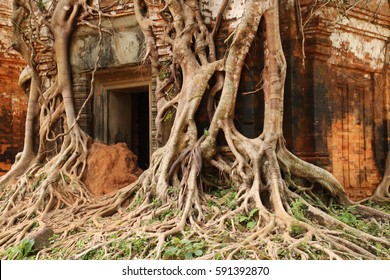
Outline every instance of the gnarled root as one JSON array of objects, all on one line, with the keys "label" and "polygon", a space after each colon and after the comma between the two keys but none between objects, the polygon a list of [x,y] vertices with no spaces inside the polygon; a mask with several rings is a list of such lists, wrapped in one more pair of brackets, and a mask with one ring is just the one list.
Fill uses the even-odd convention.
[{"label": "gnarled root", "polygon": [[70,212],[88,203],[90,196],[88,192],[82,184],[81,177],[86,164],[88,137],[85,133],[76,126],[72,130],[65,138],[66,140],[63,144],[59,153],[44,165],[37,163],[32,164],[24,174],[18,180],[16,184],[8,187],[3,190],[2,195],[5,199],[1,206],[0,224],[3,226],[0,235],[0,246],[5,246],[19,241],[24,238],[29,231],[49,225],[55,228],[61,227],[61,220],[58,224],[49,220],[53,213],[67,207]]},{"label": "gnarled root", "polygon": [[[256,161],[246,161],[245,177],[240,177],[242,165],[234,162],[234,157],[228,154],[218,159],[219,164],[209,165],[201,167],[196,160],[200,145],[196,145],[182,160],[186,168],[176,170],[171,173],[172,183],[177,182],[179,187],[169,186],[163,191],[167,193],[163,202],[156,190],[159,174],[152,168],[144,172],[137,182],[121,190],[117,194],[105,198],[98,203],[90,204],[75,210],[73,223],[67,227],[63,238],[39,253],[39,257],[56,257],[57,248],[71,248],[79,240],[83,240],[83,244],[70,252],[61,251],[61,258],[85,258],[99,254],[99,258],[169,258],[234,259],[239,258],[258,259],[367,259],[388,258],[390,245],[385,235],[388,230],[389,214],[377,211],[375,216],[351,202],[347,202],[348,212],[340,214],[341,205],[335,196],[330,183],[323,190],[324,178],[313,179],[315,175],[299,179],[289,164],[278,159],[277,155],[284,146],[279,144],[282,138],[265,137],[262,151]],[[165,158],[164,147],[152,159],[156,163]],[[223,170],[215,171],[216,166],[230,167],[229,174]],[[266,143],[274,140],[274,144]],[[91,236],[99,236],[98,240]],[[125,244],[124,248],[117,250]],[[139,248],[139,243],[144,245]]]},{"label": "gnarled root", "polygon": [[378,186],[374,194],[370,199],[385,202],[389,202],[390,200],[390,152],[388,152],[386,162],[385,169],[382,181],[381,182]]}]

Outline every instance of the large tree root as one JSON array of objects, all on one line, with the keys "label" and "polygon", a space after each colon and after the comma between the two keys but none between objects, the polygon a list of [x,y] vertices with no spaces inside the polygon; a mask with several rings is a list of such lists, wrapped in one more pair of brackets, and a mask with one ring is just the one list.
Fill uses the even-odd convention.
[{"label": "large tree root", "polygon": [[[279,138],[264,137],[278,143],[270,144],[265,140],[257,161],[252,160],[246,164],[245,177],[240,177],[242,165],[236,162],[232,154],[219,158],[211,169],[205,167],[199,175],[199,164],[196,160],[201,141],[181,158],[186,168],[177,168],[169,174],[173,181],[185,178],[180,188],[169,186],[164,190],[165,195],[161,196],[156,187],[160,176],[160,168],[152,168],[144,172],[137,182],[113,195],[99,201],[87,199],[88,195],[78,189],[74,192],[58,187],[62,185],[45,178],[35,190],[26,189],[20,178],[20,186],[3,206],[1,222],[7,230],[1,232],[2,249],[18,242],[37,226],[49,226],[62,235],[47,248],[39,252],[38,258],[171,258],[231,259],[240,258],[263,259],[367,259],[386,258],[390,257],[388,236],[390,215],[383,212],[369,212],[348,202],[346,206],[353,207],[353,214],[365,223],[373,225],[372,230],[353,227],[341,219],[337,219],[337,198],[331,187],[332,178],[328,177],[326,188],[323,188],[326,177],[318,175],[314,167],[304,170],[297,167],[299,163],[285,158],[287,153]],[[152,165],[163,163],[171,149],[167,146],[155,152]],[[62,168],[63,174],[72,174]],[[216,171],[215,166],[225,167]],[[59,161],[53,160],[52,167]],[[172,155],[171,160],[178,159]],[[140,249],[138,243],[144,244]],[[26,201],[21,205],[20,200]]]},{"label": "large tree root", "polygon": [[61,152],[44,165],[37,163],[32,164],[25,173],[19,178],[15,184],[10,185],[1,192],[3,202],[0,207],[1,214],[0,221],[2,228],[0,235],[0,245],[8,245],[19,241],[24,238],[29,231],[33,228],[41,228],[47,225],[46,218],[58,209],[67,208],[74,210],[88,203],[90,195],[81,182],[81,175],[86,163],[87,148],[88,136],[76,127],[71,132],[66,138],[70,138],[61,146]]},{"label": "large tree root", "polygon": [[[48,247],[38,252],[37,258],[98,258],[231,259],[385,259],[390,258],[389,223],[390,214],[354,203],[348,199],[342,187],[330,173],[296,158],[285,148],[282,130],[283,94],[286,66],[279,34],[278,1],[247,0],[241,22],[235,31],[226,54],[222,59],[217,60],[213,40],[216,30],[209,33],[201,18],[197,1],[167,1],[162,10],[171,14],[172,19],[167,25],[166,40],[172,47],[173,59],[172,72],[179,67],[182,75],[177,96],[160,102],[157,124],[161,124],[165,111],[174,107],[175,118],[167,144],[155,152],[149,169],[144,172],[136,182],[112,195],[99,199],[91,197],[81,183],[81,178],[86,162],[89,137],[79,128],[73,106],[67,41],[81,5],[78,1],[61,0],[56,7],[50,27],[54,35],[58,78],[43,95],[45,102],[40,114],[41,143],[53,142],[58,137],[64,139],[53,157],[40,157],[45,150],[45,145],[40,145],[38,159],[49,159],[43,165],[36,161],[30,163],[15,185],[1,189],[0,218],[0,256],[12,258],[5,250],[18,243],[31,232],[46,226],[53,228],[56,233]],[[263,134],[254,139],[245,138],[235,127],[233,121],[241,70],[260,23],[261,17],[265,19],[264,89],[265,105]],[[146,4],[139,0],[135,4],[135,11],[148,43],[148,54],[156,59],[151,21],[146,16]],[[202,100],[206,101],[211,126],[200,137],[195,117]],[[51,135],[52,117],[58,115],[65,121],[61,135]],[[219,26],[227,1],[224,1],[215,26]],[[217,139],[223,136],[223,144]]]},{"label": "large tree root", "polygon": [[[1,194],[3,202],[0,206],[1,215],[0,220],[2,227],[0,235],[0,245],[6,246],[19,241],[34,227],[44,227],[46,216],[50,213],[63,208],[75,209],[87,203],[89,195],[81,182],[81,177],[85,168],[88,151],[89,136],[79,128],[74,108],[68,47],[68,41],[76,23],[80,8],[86,2],[73,0],[61,0],[52,7],[52,17],[50,22],[42,19],[40,13],[41,9],[35,9],[32,4],[16,0],[14,4],[15,12],[15,22],[22,22],[25,14],[30,14],[30,26],[34,25],[29,34],[30,38],[26,40],[23,34],[16,30],[20,52],[31,65],[31,78],[24,150],[20,159],[8,174],[1,179]],[[54,50],[53,58],[56,63],[58,76],[46,82],[43,89],[41,77],[36,69],[33,55],[35,51],[32,39],[40,29],[42,22],[50,29],[54,38]],[[51,47],[45,46],[44,52]],[[40,136],[35,140],[37,132]],[[29,41],[29,45],[24,42]],[[37,139],[38,143],[34,145]]]},{"label": "large tree root", "polygon": [[[368,228],[357,228],[349,224],[337,215],[337,203],[330,198],[335,198],[331,190],[317,193],[323,184],[323,177],[315,182],[309,175],[299,181],[293,172],[288,180],[281,178],[288,175],[287,171],[280,172],[280,176],[274,174],[269,177],[274,178],[263,185],[261,177],[280,169],[279,165],[283,164],[285,170],[294,170],[289,165],[277,159],[277,152],[270,147],[264,151],[265,161],[260,159],[261,164],[251,166],[252,172],[246,175],[251,178],[251,184],[234,185],[232,178],[237,182],[238,166],[229,155],[219,161],[231,167],[231,173],[219,172],[204,173],[197,178],[198,167],[196,162],[191,159],[196,151],[196,147],[187,157],[187,175],[174,172],[171,177],[186,177],[187,184],[181,188],[167,187],[164,203],[153,187],[158,180],[159,174],[151,169],[144,172],[137,182],[113,195],[102,200],[66,208],[53,211],[43,221],[63,234],[50,247],[39,252],[38,257],[47,258],[169,258],[234,259],[238,258],[265,259],[369,259],[386,258],[390,257],[388,235],[390,214],[378,211],[372,216],[363,209],[348,203],[354,216],[364,223],[372,225],[372,229]],[[155,163],[165,158],[167,147],[159,150],[154,157]],[[60,221],[62,216],[71,214],[73,217],[72,222],[67,225]],[[139,249],[138,243],[144,244]]]},{"label": "large tree root", "polygon": [[372,197],[370,199],[378,201],[386,202],[390,202],[390,152],[388,152],[386,160],[385,170],[384,173],[383,178]]}]

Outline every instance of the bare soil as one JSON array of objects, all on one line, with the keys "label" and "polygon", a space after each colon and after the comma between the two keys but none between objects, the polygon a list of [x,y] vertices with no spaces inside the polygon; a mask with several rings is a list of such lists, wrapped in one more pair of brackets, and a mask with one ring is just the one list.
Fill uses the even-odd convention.
[{"label": "bare soil", "polygon": [[86,171],[84,177],[84,182],[89,190],[95,195],[100,196],[114,192],[121,188],[122,188],[138,179],[142,171],[137,165],[137,157],[134,153],[130,151],[125,143],[119,143],[110,146],[100,143],[94,143],[91,148],[87,161]]}]

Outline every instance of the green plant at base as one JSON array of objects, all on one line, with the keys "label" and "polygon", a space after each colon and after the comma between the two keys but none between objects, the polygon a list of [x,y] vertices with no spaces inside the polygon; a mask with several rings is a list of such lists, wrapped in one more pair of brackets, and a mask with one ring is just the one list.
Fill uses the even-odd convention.
[{"label": "green plant at base", "polygon": [[8,259],[17,260],[24,259],[30,256],[33,252],[34,240],[28,239],[24,239],[19,245],[12,247],[8,248],[6,252],[7,257]]},{"label": "green plant at base", "polygon": [[304,233],[304,229],[302,227],[299,223],[293,223],[291,226],[289,233],[291,237],[298,238]]},{"label": "green plant at base", "polygon": [[136,253],[142,253],[143,249],[144,251],[146,246],[147,247],[149,244],[148,239],[142,237],[140,238],[135,238],[131,240],[131,250],[135,252]]},{"label": "green plant at base", "polygon": [[54,234],[49,238],[49,242],[51,243],[53,243],[61,236],[59,234]]},{"label": "green plant at base", "polygon": [[291,210],[295,218],[297,218],[299,220],[303,220],[305,216],[304,217],[305,212],[305,208],[303,203],[302,201],[297,199],[298,200],[293,201],[291,205]]},{"label": "green plant at base", "polygon": [[[152,246],[151,247],[152,242],[146,238],[144,237],[134,237],[130,239],[124,239],[117,241],[114,242],[110,244],[111,250],[118,251],[122,252],[117,256],[117,257],[121,259],[126,259],[133,258],[145,251],[148,251]],[[109,237],[114,239],[118,238],[118,234],[113,235]]]},{"label": "green plant at base", "polygon": [[156,197],[155,196],[152,200],[152,202],[155,208],[159,207],[160,205],[161,207],[161,203],[160,199],[159,199]]},{"label": "green plant at base", "polygon": [[101,249],[95,249],[88,252],[80,258],[83,260],[94,260],[103,259],[103,258],[105,254],[104,250],[100,248]]},{"label": "green plant at base", "polygon": [[69,184],[71,181],[70,177],[66,175],[64,175],[63,178],[66,183]]},{"label": "green plant at base", "polygon": [[223,258],[222,254],[218,252],[218,254],[217,252],[214,256],[214,260],[222,260]]},{"label": "green plant at base", "polygon": [[221,199],[224,200],[223,203],[225,205],[230,209],[233,210],[237,207],[237,200],[236,195],[237,197],[237,192],[235,191],[231,192],[230,192]]},{"label": "green plant at base", "polygon": [[81,239],[77,241],[76,244],[76,248],[80,249],[84,247],[85,245],[85,244],[84,240]]},{"label": "green plant at base", "polygon": [[359,215],[356,209],[356,205],[345,208],[340,206],[333,206],[331,209],[332,213],[337,219],[350,226],[375,236],[385,236],[390,237],[390,226],[386,225],[382,228],[376,223],[365,220]]},{"label": "green plant at base", "polygon": [[166,122],[172,120],[174,116],[174,111],[170,109],[168,110],[167,110],[163,117],[163,121]]},{"label": "green plant at base", "polygon": [[174,187],[173,186],[169,186],[168,189],[168,194],[171,195],[175,193],[176,192]]},{"label": "green plant at base", "polygon": [[205,245],[204,241],[196,242],[192,242],[188,240],[184,239],[182,240],[177,237],[173,237],[172,239],[168,241],[164,247],[163,254],[163,258],[166,259],[176,260],[179,259],[192,259],[197,257],[201,257],[205,251]]},{"label": "green plant at base", "polygon": [[248,215],[238,215],[235,219],[235,225],[238,225],[245,226],[246,229],[252,229],[256,226],[257,222],[255,219],[255,215],[259,210],[258,208],[254,208],[253,211],[252,209]]},{"label": "green plant at base", "polygon": [[167,78],[171,76],[171,72],[169,68],[162,68],[158,74],[158,77],[160,81],[162,81]]},{"label": "green plant at base", "polygon": [[168,219],[174,216],[173,210],[170,209],[166,211],[159,215],[159,220],[162,221],[166,219]]},{"label": "green plant at base", "polygon": [[370,200],[367,201],[363,204],[367,206],[368,206],[390,214],[390,203],[386,202],[380,204],[377,202]]},{"label": "green plant at base", "polygon": [[34,1],[36,2],[38,8],[41,12],[45,12],[46,10],[46,8],[44,0],[38,0]]},{"label": "green plant at base", "polygon": [[212,200],[208,200],[207,204],[208,202],[208,208],[212,208],[213,206],[217,206],[218,208],[218,204],[214,201]]},{"label": "green plant at base", "polygon": [[140,195],[135,199],[134,199],[132,204],[131,207],[127,207],[129,208],[125,210],[130,210],[142,204],[142,203],[144,199],[144,197]]}]

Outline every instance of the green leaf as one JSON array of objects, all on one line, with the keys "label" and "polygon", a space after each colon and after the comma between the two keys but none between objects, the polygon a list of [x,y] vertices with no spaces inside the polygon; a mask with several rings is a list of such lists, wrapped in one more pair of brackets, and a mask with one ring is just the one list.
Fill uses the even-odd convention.
[{"label": "green leaf", "polygon": [[181,240],[182,245],[183,244],[186,244],[187,245],[192,243],[188,240],[186,239],[185,239]]},{"label": "green leaf", "polygon": [[249,220],[249,218],[245,216],[241,215],[238,217],[239,222],[241,223]]},{"label": "green leaf", "polygon": [[255,221],[251,221],[247,223],[247,228],[249,229],[253,229],[256,225],[257,223]]},{"label": "green leaf", "polygon": [[190,252],[186,252],[185,255],[185,259],[192,259],[193,257],[192,253]]},{"label": "green leaf", "polygon": [[23,252],[23,256],[27,256],[32,250],[34,244],[34,240],[28,239],[26,239],[22,241],[21,247]]},{"label": "green leaf", "polygon": [[7,249],[6,253],[9,259],[13,259],[13,260],[17,259],[21,259],[22,255],[22,253],[19,248],[15,247],[11,247]]},{"label": "green leaf", "polygon": [[194,243],[193,246],[194,248],[199,249],[203,248],[205,245],[203,241],[202,242]]},{"label": "green leaf", "polygon": [[203,251],[199,249],[194,252],[196,256],[200,257],[201,256],[203,255]]},{"label": "green leaf", "polygon": [[249,216],[249,218],[252,218],[254,215],[255,214],[260,210],[258,208],[254,208],[254,209],[250,211]]},{"label": "green leaf", "polygon": [[176,247],[170,247],[166,250],[165,254],[168,256],[175,256],[178,250]]},{"label": "green leaf", "polygon": [[227,207],[232,210],[234,210],[237,206],[235,201],[228,201],[227,203]]}]

